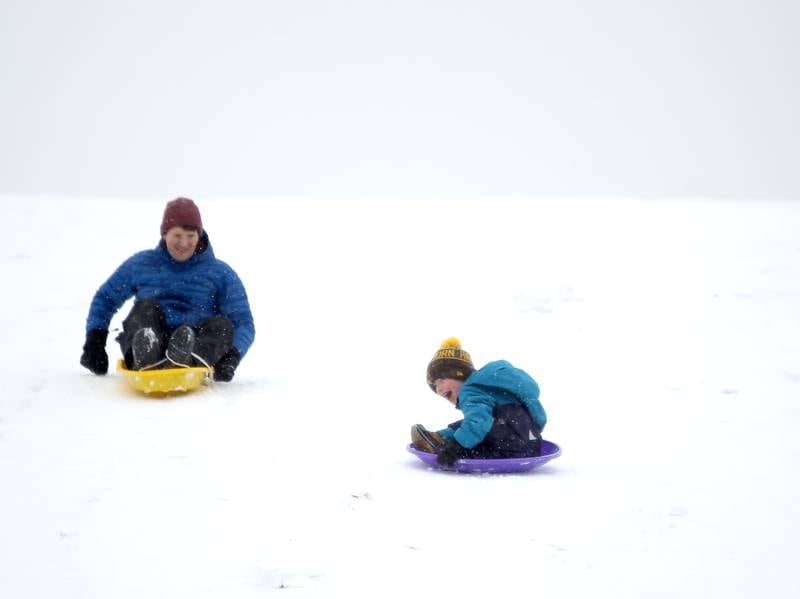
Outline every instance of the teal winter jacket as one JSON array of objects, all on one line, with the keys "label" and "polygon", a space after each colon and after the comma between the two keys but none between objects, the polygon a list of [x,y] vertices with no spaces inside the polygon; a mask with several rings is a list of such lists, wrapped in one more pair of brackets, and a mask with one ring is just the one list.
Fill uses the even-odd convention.
[{"label": "teal winter jacket", "polygon": [[465,381],[458,395],[457,407],[465,416],[458,430],[447,428],[436,432],[446,437],[453,437],[462,447],[471,448],[480,443],[490,431],[494,422],[493,411],[495,406],[516,402],[525,405],[540,433],[547,422],[547,416],[539,400],[539,387],[535,380],[523,370],[516,368],[504,359],[488,363],[480,369],[473,372]]}]

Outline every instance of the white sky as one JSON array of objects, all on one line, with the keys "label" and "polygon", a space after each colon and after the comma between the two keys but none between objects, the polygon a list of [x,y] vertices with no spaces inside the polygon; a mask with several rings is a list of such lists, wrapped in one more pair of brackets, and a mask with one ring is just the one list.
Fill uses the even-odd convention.
[{"label": "white sky", "polygon": [[0,193],[141,196],[426,195],[575,195],[800,197],[798,104],[800,10],[794,1],[589,1],[457,0],[243,2],[239,1],[109,1],[5,0],[0,9]]}]

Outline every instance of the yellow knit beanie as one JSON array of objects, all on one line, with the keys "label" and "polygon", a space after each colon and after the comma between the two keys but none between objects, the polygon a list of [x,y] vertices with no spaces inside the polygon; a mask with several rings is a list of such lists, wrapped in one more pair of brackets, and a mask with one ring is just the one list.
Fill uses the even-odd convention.
[{"label": "yellow knit beanie", "polygon": [[427,385],[435,391],[435,380],[442,378],[450,378],[463,381],[475,370],[469,353],[462,349],[460,341],[455,337],[450,337],[441,343],[440,348],[436,351],[427,368]]}]

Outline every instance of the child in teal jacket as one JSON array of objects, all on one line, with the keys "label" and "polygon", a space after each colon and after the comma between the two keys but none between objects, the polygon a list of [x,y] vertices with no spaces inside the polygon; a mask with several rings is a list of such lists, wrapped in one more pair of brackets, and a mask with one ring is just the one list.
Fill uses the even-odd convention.
[{"label": "child in teal jacket", "polygon": [[529,374],[504,360],[492,361],[476,371],[468,353],[462,349],[458,338],[449,338],[443,342],[427,367],[427,382],[432,390],[449,401],[463,413],[464,418],[434,433],[419,425],[412,428],[412,443],[420,449],[437,452],[437,462],[450,467],[459,458],[498,458],[534,456],[540,453],[541,433],[547,421],[546,413],[539,400],[539,386]]}]

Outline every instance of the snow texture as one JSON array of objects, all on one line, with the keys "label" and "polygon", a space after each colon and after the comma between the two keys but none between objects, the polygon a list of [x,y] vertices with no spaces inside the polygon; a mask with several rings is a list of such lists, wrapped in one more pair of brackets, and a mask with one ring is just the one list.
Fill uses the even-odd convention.
[{"label": "snow texture", "polygon": [[[0,593],[6,598],[101,598],[410,597],[538,596],[556,598],[752,597],[795,598],[800,592],[795,544],[800,535],[797,429],[800,419],[800,203],[774,201],[498,200],[472,201],[393,201],[197,199],[217,255],[234,266],[247,286],[257,326],[256,342],[231,382],[161,401],[137,395],[115,371],[98,378],[78,365],[89,301],[99,285],[131,252],[155,246],[165,198],[106,201],[86,197],[0,197],[3,389],[0,400]],[[516,475],[463,475],[431,470],[405,451],[412,423],[438,428],[459,415],[425,386],[425,366],[443,338],[457,335],[478,365],[501,357],[529,371],[540,384],[549,420],[544,437],[560,444],[564,455],[535,471]],[[120,353],[111,339],[107,345],[112,365]]]}]

